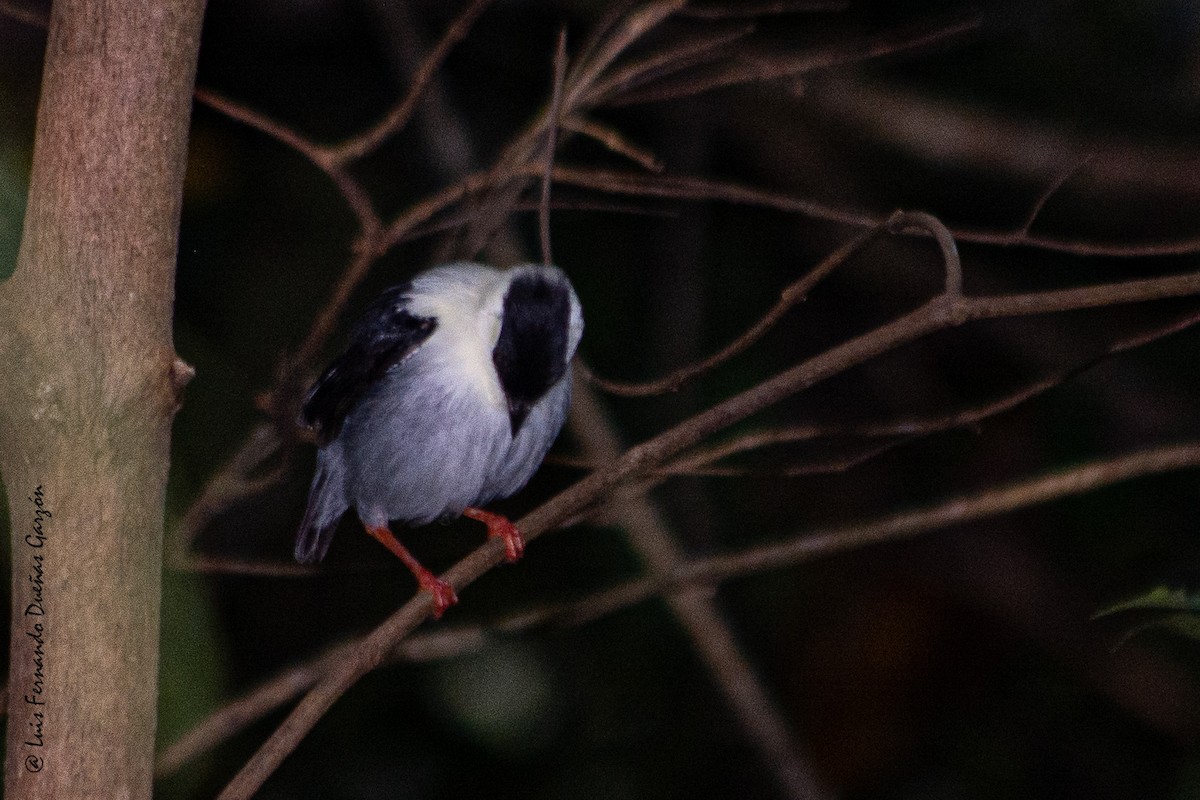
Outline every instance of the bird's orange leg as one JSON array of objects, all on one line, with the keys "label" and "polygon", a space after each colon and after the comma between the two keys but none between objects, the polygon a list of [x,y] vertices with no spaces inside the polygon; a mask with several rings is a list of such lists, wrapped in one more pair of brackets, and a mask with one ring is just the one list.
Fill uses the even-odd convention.
[{"label": "bird's orange leg", "polygon": [[387,526],[376,526],[364,525],[366,531],[400,559],[415,577],[421,589],[428,591],[432,594],[434,601],[433,616],[439,619],[449,607],[457,603],[458,599],[454,589],[449,583],[440,579],[418,562],[414,556],[401,544]]},{"label": "bird's orange leg", "polygon": [[506,560],[510,563],[515,562],[521,558],[524,552],[524,539],[516,526],[504,516],[499,514],[472,507],[463,510],[463,515],[467,517],[483,523],[488,527],[488,537],[503,539],[506,547]]}]

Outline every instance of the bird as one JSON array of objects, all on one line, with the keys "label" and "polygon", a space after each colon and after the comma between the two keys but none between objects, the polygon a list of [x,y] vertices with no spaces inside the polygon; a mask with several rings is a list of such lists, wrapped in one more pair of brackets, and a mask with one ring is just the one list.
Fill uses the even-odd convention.
[{"label": "bird", "polygon": [[458,600],[452,586],[423,567],[390,531],[394,520],[414,526],[466,516],[486,524],[489,536],[504,539],[507,561],[514,562],[522,556],[525,542],[516,526],[504,516],[482,508],[492,501],[510,496],[526,485],[563,427],[571,402],[572,381],[569,367],[583,334],[580,300],[565,273],[553,265],[525,264],[502,270],[478,263],[456,262],[435,267],[381,293],[351,331],[348,345],[314,382],[302,401],[298,423],[316,434],[317,460],[305,511],[297,533],[294,554],[298,563],[316,563],[325,557],[340,519],[352,507],[366,531],[398,557],[413,574],[420,588],[433,594],[433,614],[438,618]]}]

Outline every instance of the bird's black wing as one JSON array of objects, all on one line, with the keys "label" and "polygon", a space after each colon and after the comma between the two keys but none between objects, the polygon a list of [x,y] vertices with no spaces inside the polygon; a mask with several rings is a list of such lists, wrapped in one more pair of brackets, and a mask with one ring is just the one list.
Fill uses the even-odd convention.
[{"label": "bird's black wing", "polygon": [[299,422],[316,432],[319,445],[323,446],[337,436],[345,417],[371,385],[383,377],[389,369],[417,350],[436,328],[436,319],[418,316],[410,312],[407,307],[411,285],[406,283],[386,290],[371,306],[353,330],[348,348],[334,360],[308,391],[303,402]]}]

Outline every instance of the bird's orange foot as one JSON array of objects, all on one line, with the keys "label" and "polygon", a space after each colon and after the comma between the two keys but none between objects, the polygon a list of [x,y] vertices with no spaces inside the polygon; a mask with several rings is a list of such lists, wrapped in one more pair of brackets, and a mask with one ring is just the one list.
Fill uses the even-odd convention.
[{"label": "bird's orange foot", "polygon": [[386,526],[378,526],[364,525],[368,533],[386,547],[403,562],[416,579],[420,588],[431,593],[434,601],[433,613],[434,619],[440,619],[447,609],[458,602],[455,590],[449,583],[439,578],[418,562],[414,556],[400,543]]},{"label": "bird's orange foot", "polygon": [[505,516],[473,507],[464,509],[463,515],[483,523],[488,527],[488,537],[504,539],[506,553],[506,560],[510,563],[516,562],[523,556],[525,547],[524,539],[518,528],[509,520]]},{"label": "bird's orange foot", "polygon": [[417,575],[418,583],[422,589],[431,593],[434,601],[433,613],[434,619],[440,619],[447,609],[457,603],[458,599],[454,588],[447,582],[437,577],[430,572],[425,570],[423,575]]}]

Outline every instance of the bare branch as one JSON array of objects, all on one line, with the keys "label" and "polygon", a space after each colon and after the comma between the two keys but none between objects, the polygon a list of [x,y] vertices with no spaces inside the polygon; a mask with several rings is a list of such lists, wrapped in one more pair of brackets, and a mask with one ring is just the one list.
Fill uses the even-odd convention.
[{"label": "bare branch", "polygon": [[575,62],[575,68],[568,74],[564,90],[563,107],[571,113],[587,106],[585,99],[615,59],[635,42],[670,16],[686,5],[686,0],[659,0],[622,16],[613,26],[584,51],[587,56],[581,55]]},{"label": "bare branch", "polygon": [[738,2],[700,6],[690,6],[681,10],[678,16],[709,20],[762,17],[776,15],[819,12],[836,12],[848,10],[849,4],[848,0],[769,0],[765,2]]},{"label": "bare branch", "polygon": [[914,230],[930,231],[942,249],[947,278],[947,291],[960,294],[962,281],[961,266],[952,237],[942,224],[930,215],[919,212],[897,211],[881,223],[851,239],[827,257],[810,272],[783,290],[780,301],[742,335],[712,356],[681,368],[658,380],[637,384],[608,381],[600,378],[581,365],[581,372],[589,382],[606,392],[629,397],[649,396],[678,390],[687,380],[710,370],[744,351],[762,338],[796,304],[803,301],[816,284],[885,230],[897,233]]},{"label": "bare branch", "polygon": [[1076,163],[1063,171],[1051,181],[1035,201],[1026,219],[1019,230],[1021,235],[1027,236],[1038,217],[1048,201],[1061,189],[1063,185],[1095,158],[1095,153],[1091,153],[1081,159]]},{"label": "bare branch", "polygon": [[331,150],[317,144],[290,128],[249,107],[207,89],[196,88],[195,99],[230,118],[243,123],[273,138],[304,156],[327,175],[340,192],[359,223],[361,235],[369,240],[378,234],[381,224],[370,199],[359,183],[333,158]]},{"label": "bare branch", "polygon": [[[855,227],[872,227],[881,223],[882,215],[847,209],[734,183],[679,176],[648,176],[644,174],[561,166],[555,169],[555,180],[564,184],[615,194],[692,201],[717,201],[773,209]],[[949,228],[957,241],[1002,246],[1021,246],[1085,256],[1141,257],[1191,254],[1200,251],[1200,235],[1140,243],[1100,242],[1089,238],[1024,232],[1019,229],[1007,231],[966,226]]]},{"label": "bare branch", "polygon": [[606,380],[598,376],[581,363],[578,369],[588,382],[605,392],[628,397],[642,397],[676,391],[688,380],[712,369],[746,350],[759,340],[795,305],[805,300],[808,294],[820,281],[890,226],[901,215],[898,211],[889,219],[858,235],[841,246],[805,275],[784,289],[777,304],[740,336],[712,356],[681,368],[659,379],[643,383],[628,383]]},{"label": "bare branch", "polygon": [[[892,322],[838,345],[722,402],[631,449],[604,468],[587,476],[517,522],[527,541],[533,541],[559,522],[708,436],[836,374],[930,333],[963,324],[967,320],[1044,313],[1186,295],[1200,294],[1200,273],[1050,292],[979,298],[962,297],[953,292],[952,266],[947,263],[948,291]],[[249,797],[276,768],[331,705],[362,676],[379,665],[391,649],[423,620],[431,610],[431,598],[424,592],[408,602],[356,645],[352,655],[324,677],[307,695],[220,795],[223,799]],[[460,591],[504,559],[503,543],[493,539],[470,554],[441,577]]]},{"label": "bare branch", "polygon": [[546,130],[545,165],[541,185],[541,197],[539,209],[539,230],[543,264],[553,264],[550,236],[550,194],[556,147],[557,133],[561,123],[562,88],[566,69],[566,28],[560,30],[555,53],[552,86],[552,96],[549,113],[549,123]]},{"label": "bare branch", "polygon": [[695,567],[682,570],[675,577],[692,581],[723,580],[737,575],[796,564],[824,554],[911,536],[931,530],[961,524],[1084,493],[1131,479],[1200,466],[1200,442],[1189,442],[1149,450],[1060,470],[1040,477],[958,497],[930,507],[889,516],[870,522],[815,531],[804,536],[734,555],[714,557]]},{"label": "bare branch", "polygon": [[361,134],[328,149],[328,157],[332,164],[342,165],[361,158],[377,149],[383,142],[404,128],[410,119],[429,84],[453,47],[464,39],[479,16],[492,4],[493,0],[472,0],[446,30],[415,72],[409,90],[402,100],[378,123]]},{"label": "bare branch", "polygon": [[617,130],[581,116],[572,116],[561,121],[562,128],[595,140],[611,151],[632,161],[648,171],[658,173],[663,171],[663,166],[653,153],[632,143]]},{"label": "bare branch", "polygon": [[25,8],[9,0],[0,0],[0,15],[32,27],[43,29],[47,28],[49,22],[48,15],[42,11],[30,8]]},{"label": "bare branch", "polygon": [[727,48],[755,31],[752,24],[728,31],[718,31],[696,36],[673,47],[664,47],[641,59],[633,61],[615,70],[593,86],[587,95],[586,104],[591,105],[601,105],[621,94],[652,81],[660,80],[675,73],[700,64],[713,63],[728,54]]},{"label": "bare branch", "polygon": [[[770,690],[740,648],[733,627],[709,590],[699,588],[681,591],[666,598],[670,611],[691,640],[694,650],[724,696],[748,741],[761,752],[788,797],[798,800],[820,800],[827,796],[781,709],[773,701]],[[683,561],[686,551],[673,533],[664,513],[643,492],[615,486],[617,492],[596,497],[606,499],[605,506],[639,558],[655,577],[667,575]],[[620,458],[625,447],[594,392],[582,386],[574,398],[570,428],[588,456],[611,463]]]},{"label": "bare branch", "polygon": [[843,454],[821,460],[789,466],[766,468],[709,466],[700,465],[688,466],[669,464],[650,473],[650,479],[637,484],[640,491],[659,483],[659,477],[710,477],[733,478],[747,477],[762,478],[790,478],[843,473],[911,441],[914,436],[898,436],[892,441],[864,446],[858,444],[859,452]]},{"label": "bare branch", "polygon": [[[639,578],[568,603],[547,605],[516,613],[489,624],[462,626],[420,634],[400,643],[387,657],[389,662],[446,659],[477,651],[494,640],[496,634],[514,634],[549,626],[564,627],[582,625],[693,584],[712,584],[794,566],[834,554],[956,526],[1091,492],[1122,482],[1200,466],[1200,442],[1189,442],[1092,462],[1004,486],[956,497],[924,508],[847,525],[801,532],[782,541],[733,554],[692,560],[678,566],[670,575]],[[156,775],[162,778],[309,690],[328,670],[353,652],[353,640],[336,645],[314,658],[290,668],[218,710],[159,755]]]},{"label": "bare branch", "polygon": [[784,78],[795,78],[814,71],[916,52],[960,37],[979,28],[982,23],[982,15],[975,14],[967,18],[903,33],[889,32],[864,44],[856,44],[798,56],[788,54],[740,52],[713,65],[712,69],[683,76],[675,81],[661,79],[642,91],[632,90],[639,82],[629,81],[630,91],[611,91],[592,101],[613,107],[656,102],[699,94],[717,89]]},{"label": "bare branch", "polygon": [[[823,425],[793,426],[745,434],[722,444],[685,456],[666,465],[656,473],[670,475],[737,474],[704,472],[703,467],[732,456],[771,446],[839,436],[872,438],[881,437],[904,437],[905,441],[957,428],[970,426],[1014,408],[1058,386],[1114,356],[1137,348],[1195,326],[1200,320],[1200,311],[1115,342],[1099,354],[1081,363],[1045,376],[996,399],[947,414],[859,425]],[[584,462],[567,462],[582,468],[590,468],[595,465]],[[785,470],[782,475],[809,474],[807,466],[803,474]]]}]

